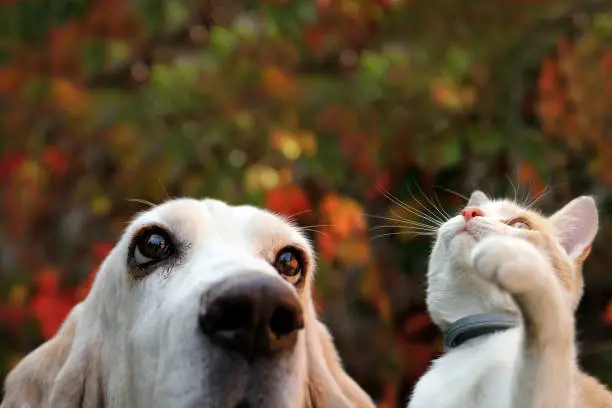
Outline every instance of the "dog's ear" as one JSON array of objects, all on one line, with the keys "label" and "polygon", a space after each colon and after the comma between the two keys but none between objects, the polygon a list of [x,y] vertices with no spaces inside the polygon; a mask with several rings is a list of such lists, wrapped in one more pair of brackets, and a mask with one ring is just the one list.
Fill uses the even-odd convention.
[{"label": "dog's ear", "polygon": [[0,408],[40,408],[44,407],[63,408],[100,408],[104,406],[102,388],[100,378],[100,361],[97,355],[99,348],[88,342],[93,338],[87,335],[77,337],[79,321],[82,311],[82,305],[77,305],[71,312],[56,335],[24,358],[8,375],[5,382],[5,396],[1,404]]},{"label": "dog's ear", "polygon": [[[307,333],[308,364],[309,378],[310,406],[317,408],[374,408],[375,405],[372,400],[358,384],[348,375],[344,369],[330,333],[324,324],[313,318]],[[311,316],[315,316],[313,310]]]}]

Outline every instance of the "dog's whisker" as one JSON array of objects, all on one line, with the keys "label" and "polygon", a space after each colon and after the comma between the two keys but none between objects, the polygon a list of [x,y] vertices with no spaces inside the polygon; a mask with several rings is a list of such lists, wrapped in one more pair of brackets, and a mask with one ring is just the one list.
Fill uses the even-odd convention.
[{"label": "dog's whisker", "polygon": [[320,230],[312,229],[307,229],[303,228],[300,230],[307,232],[309,232],[321,234],[326,236],[330,236],[330,234],[328,232]]},{"label": "dog's whisker", "polygon": [[312,224],[314,225],[309,225],[301,226],[299,227],[303,229],[306,228],[316,228],[327,227],[331,227],[334,225],[332,224]]},{"label": "dog's whisker", "polygon": [[129,198],[131,199],[126,199],[126,201],[133,202],[134,202],[147,205],[151,208],[158,206],[155,204],[154,203],[147,200],[134,198]]},{"label": "dog's whisker", "polygon": [[287,219],[291,220],[291,221],[295,220],[295,218],[301,215],[312,211],[313,210],[309,208],[295,213],[288,216],[287,215]]},{"label": "dog's whisker", "polygon": [[171,200],[172,198],[169,194],[167,190],[161,181],[161,180],[158,176],[157,181],[163,192],[168,200]]}]

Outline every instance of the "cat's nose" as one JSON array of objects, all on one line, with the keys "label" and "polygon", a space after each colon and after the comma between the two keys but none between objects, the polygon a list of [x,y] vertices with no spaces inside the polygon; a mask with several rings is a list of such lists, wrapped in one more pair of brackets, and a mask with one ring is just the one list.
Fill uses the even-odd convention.
[{"label": "cat's nose", "polygon": [[465,222],[467,222],[473,218],[476,217],[480,217],[484,215],[482,210],[476,207],[465,207],[461,212],[461,213],[464,218]]}]

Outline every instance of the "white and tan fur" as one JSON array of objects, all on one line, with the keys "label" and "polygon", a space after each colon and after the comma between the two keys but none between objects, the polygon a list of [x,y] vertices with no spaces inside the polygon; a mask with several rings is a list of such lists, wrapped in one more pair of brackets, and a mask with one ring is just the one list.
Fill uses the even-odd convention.
[{"label": "white and tan fur", "polygon": [[449,219],[439,229],[428,267],[427,305],[432,319],[443,330],[460,318],[479,313],[508,313],[520,316],[522,324],[516,328],[472,339],[438,358],[417,384],[408,403],[409,408],[596,408],[612,407],[612,394],[595,379],[581,372],[577,364],[575,337],[574,314],[583,292],[582,264],[589,252],[598,228],[598,215],[594,200],[588,196],[578,197],[549,218],[508,200],[493,200],[477,190],[472,195],[465,209],[477,209],[482,215],[469,219],[461,215]]},{"label": "white and tan fur", "polygon": [[[248,401],[250,407],[288,408],[293,407],[365,408],[375,406],[370,398],[344,371],[328,330],[316,317],[311,291],[315,260],[310,244],[297,228],[281,217],[251,206],[230,206],[218,200],[177,199],[167,202],[137,216],[103,263],[88,297],[73,309],[56,336],[25,357],[8,376],[5,383],[5,397],[0,408],[26,408],[113,407],[122,408],[187,407],[235,408],[240,401]],[[208,342],[197,331],[198,300],[205,289],[222,280],[239,275],[247,271],[275,276],[296,291],[304,311],[304,329],[300,330],[295,348],[289,353],[251,365]],[[179,236],[186,249],[182,261],[168,270],[158,270],[137,281],[130,277],[126,260],[131,237],[139,228],[152,223],[163,225]],[[298,290],[284,280],[271,265],[275,252],[288,244],[302,249],[308,258],[307,282]]]}]

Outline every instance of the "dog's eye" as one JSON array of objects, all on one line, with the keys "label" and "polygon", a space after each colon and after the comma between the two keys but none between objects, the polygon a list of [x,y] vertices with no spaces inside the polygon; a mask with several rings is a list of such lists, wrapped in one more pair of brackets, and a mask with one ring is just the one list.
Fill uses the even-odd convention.
[{"label": "dog's eye", "polygon": [[169,258],[174,252],[174,248],[167,232],[160,228],[156,227],[141,231],[134,240],[132,256],[134,263],[141,268]]},{"label": "dog's eye", "polygon": [[301,253],[295,248],[291,247],[287,247],[278,252],[274,265],[278,272],[289,282],[296,285],[302,279],[303,271],[303,262]]}]

